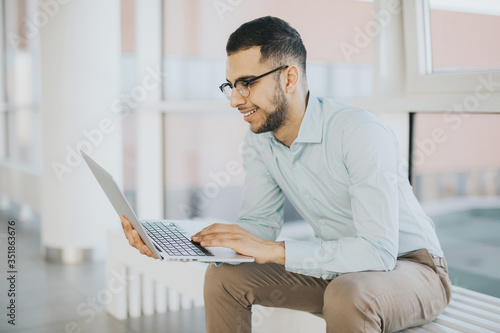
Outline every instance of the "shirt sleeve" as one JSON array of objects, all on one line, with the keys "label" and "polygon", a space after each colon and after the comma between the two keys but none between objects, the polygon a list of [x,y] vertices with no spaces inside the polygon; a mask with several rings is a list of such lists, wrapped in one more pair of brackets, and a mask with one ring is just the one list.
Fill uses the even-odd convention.
[{"label": "shirt sleeve", "polygon": [[398,182],[398,169],[399,149],[395,138],[392,132],[379,123],[371,122],[360,125],[348,135],[344,135],[342,139],[342,157],[348,176],[353,223],[355,230],[355,236],[322,241],[285,241],[286,261],[286,269],[290,271],[323,278],[330,279],[342,273],[372,270],[383,271],[393,270],[397,259],[399,227]]},{"label": "shirt sleeve", "polygon": [[258,140],[268,140],[268,137],[260,138],[254,138],[255,135],[250,132],[246,136],[243,148],[244,165],[246,173],[244,189],[244,198],[242,207],[237,223],[242,227],[258,237],[269,240],[276,240],[282,228],[284,213],[284,195],[265,165],[262,159],[261,154],[264,147],[264,143]]}]

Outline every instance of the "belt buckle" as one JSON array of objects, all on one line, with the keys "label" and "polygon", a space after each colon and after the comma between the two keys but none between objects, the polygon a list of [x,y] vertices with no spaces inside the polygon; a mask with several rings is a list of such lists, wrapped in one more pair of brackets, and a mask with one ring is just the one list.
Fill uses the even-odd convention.
[{"label": "belt buckle", "polygon": [[436,266],[441,267],[446,271],[444,272],[448,272],[444,258],[440,257],[433,257],[434,263],[435,261]]}]

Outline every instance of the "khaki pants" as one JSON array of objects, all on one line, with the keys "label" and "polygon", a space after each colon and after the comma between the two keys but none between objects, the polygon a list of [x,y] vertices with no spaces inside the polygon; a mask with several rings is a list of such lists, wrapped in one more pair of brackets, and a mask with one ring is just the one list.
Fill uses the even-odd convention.
[{"label": "khaki pants", "polygon": [[289,272],[282,265],[247,263],[236,265],[223,264],[219,266],[211,265],[206,272],[204,291],[207,333],[224,332],[251,332],[251,308],[253,304],[305,311],[323,316],[327,325],[327,332],[392,332],[431,321],[441,314],[451,299],[451,283],[444,269],[435,265],[432,256],[424,249],[399,258],[394,270],[389,272],[377,272],[371,271],[343,274],[331,280],[326,280]]}]

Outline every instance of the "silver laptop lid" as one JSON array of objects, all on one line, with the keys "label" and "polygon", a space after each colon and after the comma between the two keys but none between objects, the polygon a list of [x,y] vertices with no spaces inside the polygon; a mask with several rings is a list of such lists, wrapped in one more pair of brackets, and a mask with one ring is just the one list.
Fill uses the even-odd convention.
[{"label": "silver laptop lid", "polygon": [[111,175],[84,152],[80,150],[81,154],[103,190],[117,213],[120,217],[122,215],[126,216],[138,233],[143,241],[158,258],[164,258],[160,254],[156,246],[151,241],[135,213],[129,204],[120,188],[118,186]]}]

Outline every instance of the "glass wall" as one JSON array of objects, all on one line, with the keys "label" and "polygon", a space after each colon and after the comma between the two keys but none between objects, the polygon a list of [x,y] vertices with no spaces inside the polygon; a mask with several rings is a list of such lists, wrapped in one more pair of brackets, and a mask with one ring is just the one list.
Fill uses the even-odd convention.
[{"label": "glass wall", "polygon": [[428,214],[432,217],[450,268],[450,274],[453,284],[500,297],[500,219],[500,156],[498,147],[500,143],[500,113],[490,114],[449,113],[418,113],[413,115],[412,161],[411,166],[414,191]]}]

